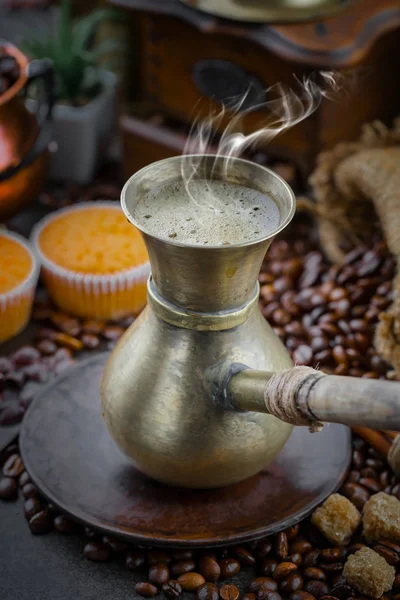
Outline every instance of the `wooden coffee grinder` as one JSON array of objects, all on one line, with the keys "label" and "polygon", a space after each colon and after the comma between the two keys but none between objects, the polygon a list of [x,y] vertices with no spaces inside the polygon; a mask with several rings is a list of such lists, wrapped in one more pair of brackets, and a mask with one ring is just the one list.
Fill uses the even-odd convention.
[{"label": "wooden coffee grinder", "polygon": [[[389,123],[400,111],[400,87],[395,83],[400,64],[397,40],[400,23],[400,6],[398,0],[362,0],[312,0],[299,2],[270,0],[111,0],[112,4],[131,10],[132,57],[137,56],[137,66],[130,61],[127,79],[131,81],[130,108],[122,118],[126,176],[152,161],[179,154],[182,150],[188,125],[192,122],[196,105],[207,114],[210,110],[218,110],[227,97],[237,96],[250,89],[245,108],[266,98],[265,89],[278,82],[293,87],[294,77],[301,78],[321,69],[337,70],[345,74],[350,72],[355,85],[336,102],[324,101],[314,115],[268,144],[268,156],[293,162],[304,177],[311,171],[316,153],[340,141],[357,138],[363,123],[376,119]],[[268,117],[268,111],[253,111],[244,120],[244,131],[255,131]],[[159,115],[155,124],[138,117],[137,102],[150,113]]]}]

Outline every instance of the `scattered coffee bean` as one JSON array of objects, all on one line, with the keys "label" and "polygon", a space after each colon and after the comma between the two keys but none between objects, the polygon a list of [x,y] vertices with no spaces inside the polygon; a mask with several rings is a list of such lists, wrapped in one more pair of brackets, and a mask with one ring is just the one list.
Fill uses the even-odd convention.
[{"label": "scattered coffee bean", "polygon": [[24,509],[25,519],[30,520],[34,515],[42,510],[42,505],[39,499],[35,498],[30,498],[25,501],[24,505]]},{"label": "scattered coffee bean", "polygon": [[170,580],[162,586],[162,590],[164,594],[165,597],[169,600],[176,600],[180,597],[182,593],[182,589],[178,581],[174,580]]},{"label": "scattered coffee bean", "polygon": [[239,561],[235,559],[231,558],[227,558],[221,561],[220,561],[219,565],[221,570],[220,577],[222,579],[227,579],[239,573],[241,566]]},{"label": "scattered coffee bean", "polygon": [[178,577],[178,581],[181,586],[183,591],[190,592],[195,592],[197,589],[199,587],[205,583],[205,579],[201,574],[194,572],[189,572],[191,573],[186,573]]},{"label": "scattered coffee bean", "polygon": [[329,594],[330,589],[326,582],[314,580],[310,580],[305,583],[304,588],[305,591],[311,594],[318,599],[325,595]]},{"label": "scattered coffee bean", "polygon": [[146,560],[146,556],[144,552],[138,551],[131,551],[127,553],[125,561],[125,566],[130,570],[137,570],[144,566]]},{"label": "scattered coffee bean", "polygon": [[38,490],[35,485],[31,483],[27,483],[22,489],[22,493],[25,499],[37,497],[39,493]]},{"label": "scattered coffee bean", "polygon": [[292,572],[297,570],[297,566],[295,563],[287,562],[283,562],[279,564],[278,564],[275,570],[273,575],[274,579],[278,581],[286,577]]},{"label": "scattered coffee bean", "polygon": [[85,545],[84,550],[84,556],[89,559],[93,561],[99,561],[103,562],[109,560],[111,553],[109,547],[104,544],[95,541],[91,541]]},{"label": "scattered coffee bean", "polygon": [[6,477],[0,480],[0,499],[5,500],[13,500],[17,498],[18,494],[18,487],[15,479],[13,478]]},{"label": "scattered coffee bean", "polygon": [[178,576],[185,573],[193,571],[195,571],[196,567],[196,563],[192,560],[180,560],[182,561],[178,561],[171,563],[170,571],[173,576]]},{"label": "scattered coffee bean", "polygon": [[12,477],[17,478],[21,475],[24,470],[24,466],[21,458],[18,454],[13,454],[8,458],[3,466],[3,475],[6,477]]},{"label": "scattered coffee bean", "polygon": [[46,534],[51,530],[52,526],[52,521],[48,509],[38,512],[32,516],[29,520],[29,528],[31,532],[36,535]]},{"label": "scattered coffee bean", "polygon": [[[276,534],[274,546],[275,553],[279,560],[284,561],[287,557],[289,553],[288,540],[286,534],[283,532]],[[292,550],[295,552],[297,550]]]},{"label": "scattered coffee bean", "polygon": [[225,584],[227,585],[223,585],[219,591],[220,596],[222,600],[238,600],[240,595],[239,589],[234,585],[230,584]]},{"label": "scattered coffee bean", "polygon": [[214,582],[218,581],[219,577],[220,577],[221,571],[220,567],[217,561],[213,558],[209,556],[204,556],[199,560],[198,564],[198,568],[199,572],[206,580],[210,582]]},{"label": "scattered coffee bean", "polygon": [[256,594],[261,587],[270,591],[278,591],[278,586],[277,582],[273,579],[268,577],[260,577],[252,580],[249,585],[249,591]]},{"label": "scattered coffee bean", "polygon": [[68,517],[65,515],[57,515],[54,520],[54,526],[57,532],[64,534],[71,534],[76,532],[77,528],[76,524]]},{"label": "scattered coffee bean", "polygon": [[303,588],[304,582],[303,578],[297,570],[280,581],[279,588],[280,592],[284,594],[290,594]]},{"label": "scattered coffee bean", "polygon": [[169,581],[170,575],[169,569],[166,563],[160,563],[155,564],[150,567],[148,576],[148,580],[154,585],[159,588]]},{"label": "scattered coffee bean", "polygon": [[204,583],[197,588],[196,593],[198,600],[219,600],[219,591],[217,586],[213,583]]},{"label": "scattered coffee bean", "polygon": [[102,541],[102,543],[109,547],[114,554],[121,554],[127,550],[128,546],[125,542],[109,536],[103,536]]},{"label": "scattered coffee bean", "polygon": [[237,547],[234,549],[234,553],[237,559],[240,563],[242,565],[246,567],[249,567],[254,565],[256,561],[255,558],[249,551],[242,547]]},{"label": "scattered coffee bean", "polygon": [[150,598],[154,597],[158,594],[158,590],[155,586],[150,583],[146,582],[138,582],[135,586],[135,592],[139,595],[146,598]]}]

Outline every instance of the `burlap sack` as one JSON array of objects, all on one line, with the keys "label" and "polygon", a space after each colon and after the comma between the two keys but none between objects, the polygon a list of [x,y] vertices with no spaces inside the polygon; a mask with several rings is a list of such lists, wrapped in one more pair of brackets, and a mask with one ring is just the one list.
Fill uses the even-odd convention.
[{"label": "burlap sack", "polygon": [[378,121],[364,127],[361,138],[356,142],[338,144],[332,151],[323,153],[318,157],[316,169],[309,179],[316,202],[315,209],[318,218],[321,243],[328,257],[334,262],[340,263],[344,260],[343,243],[350,241],[354,243],[364,242],[368,244],[373,228],[374,218],[378,217],[389,249],[397,259],[397,274],[393,285],[394,300],[389,309],[381,314],[375,337],[375,346],[380,355],[392,365],[396,371],[400,374],[400,272],[399,268],[400,246],[400,117],[391,130]]}]

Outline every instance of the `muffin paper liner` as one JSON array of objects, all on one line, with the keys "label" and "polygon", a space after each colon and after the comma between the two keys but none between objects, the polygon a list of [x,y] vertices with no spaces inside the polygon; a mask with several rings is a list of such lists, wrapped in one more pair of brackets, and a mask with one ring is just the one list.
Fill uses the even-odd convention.
[{"label": "muffin paper liner", "polygon": [[21,236],[13,232],[2,230],[0,233],[0,237],[6,237],[20,243],[28,252],[32,260],[32,264],[30,272],[25,279],[18,286],[6,293],[0,294],[0,343],[12,338],[24,329],[30,318],[36,288],[40,271],[40,264],[38,256],[35,250],[29,242]]},{"label": "muffin paper liner", "polygon": [[105,207],[121,211],[119,205],[112,201],[94,201],[68,207],[59,210],[41,220],[33,229],[31,239],[42,262],[42,278],[52,299],[59,308],[66,312],[80,317],[102,319],[117,319],[126,315],[140,312],[146,303],[146,293],[147,282],[150,272],[150,266],[148,262],[133,268],[110,274],[93,275],[84,273],[75,272],[57,265],[41,251],[39,241],[41,232],[45,226],[56,219],[62,214],[91,208]]}]

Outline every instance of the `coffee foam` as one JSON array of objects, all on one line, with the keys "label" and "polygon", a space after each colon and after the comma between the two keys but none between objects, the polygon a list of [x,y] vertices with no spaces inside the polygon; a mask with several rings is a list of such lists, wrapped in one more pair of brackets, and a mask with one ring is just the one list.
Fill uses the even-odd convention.
[{"label": "coffee foam", "polygon": [[149,192],[140,199],[134,211],[134,217],[138,224],[151,234],[171,242],[194,245],[208,245],[212,246],[238,244],[264,238],[271,234],[280,224],[280,212],[272,198],[256,190],[244,186],[221,181],[196,180],[190,183],[190,197],[182,181],[176,182]]}]

